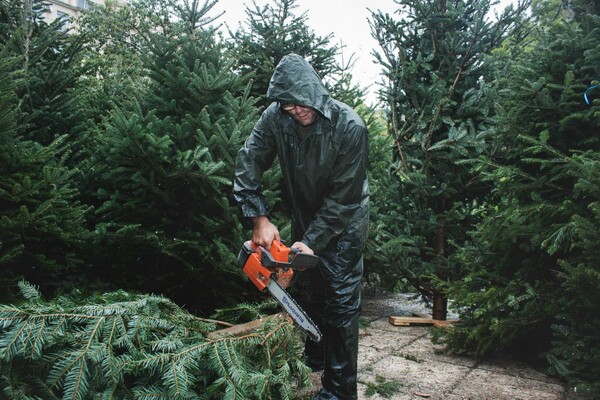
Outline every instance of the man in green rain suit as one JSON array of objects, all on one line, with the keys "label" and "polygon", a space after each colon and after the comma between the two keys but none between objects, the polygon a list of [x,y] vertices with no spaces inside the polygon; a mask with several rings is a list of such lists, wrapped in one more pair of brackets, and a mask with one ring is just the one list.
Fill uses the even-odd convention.
[{"label": "man in green rain suit", "polygon": [[358,327],[361,301],[360,286],[363,273],[362,254],[367,237],[369,192],[367,176],[368,150],[368,132],[364,123],[352,108],[331,98],[318,75],[306,60],[295,54],[289,54],[281,59],[272,76],[267,94],[272,103],[263,113],[237,157],[234,182],[234,195],[245,217],[253,222],[252,242],[269,249],[274,238],[279,240],[279,230],[270,222],[268,207],[262,193],[261,177],[277,155],[283,175],[285,194],[292,213],[292,246],[305,253],[318,255],[320,260],[318,268],[305,271],[309,282],[308,303],[302,305],[319,326],[323,334],[323,341],[319,345],[307,339],[305,350],[308,365],[316,370],[323,369],[322,388],[313,399],[357,399],[357,371]]}]

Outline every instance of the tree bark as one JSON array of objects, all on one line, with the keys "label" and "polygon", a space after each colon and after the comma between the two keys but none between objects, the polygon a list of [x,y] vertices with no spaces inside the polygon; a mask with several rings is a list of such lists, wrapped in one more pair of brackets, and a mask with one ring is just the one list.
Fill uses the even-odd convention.
[{"label": "tree bark", "polygon": [[227,328],[212,332],[207,335],[207,338],[213,340],[229,337],[238,337],[247,335],[263,327],[266,323],[275,319],[280,319],[289,323],[293,323],[293,321],[286,313],[282,312],[280,313],[274,314],[260,319],[237,325],[232,326]]},{"label": "tree bark", "polygon": [[433,295],[432,318],[436,320],[447,320],[447,299],[445,294],[436,290]]},{"label": "tree bark", "polygon": [[26,72],[29,64],[29,50],[33,28],[33,9],[32,0],[24,0],[23,7],[23,29],[24,36],[23,45],[24,49],[23,68]]},{"label": "tree bark", "polygon": [[[442,215],[438,215],[437,220],[437,226],[435,234],[435,246],[438,264],[437,273],[438,276],[443,279],[445,275],[442,270],[441,260],[444,259],[445,253],[445,233],[444,229],[445,225],[445,219]],[[433,294],[433,304],[432,315],[433,319],[442,320],[446,320],[447,316],[447,299],[445,294],[438,290],[434,289]],[[445,200],[441,198],[440,203],[441,206],[438,212],[442,213],[445,208]]]}]

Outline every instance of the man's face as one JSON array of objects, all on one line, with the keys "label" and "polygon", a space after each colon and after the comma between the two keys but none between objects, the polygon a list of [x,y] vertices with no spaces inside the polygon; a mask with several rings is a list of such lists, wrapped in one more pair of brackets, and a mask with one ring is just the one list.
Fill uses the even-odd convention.
[{"label": "man's face", "polygon": [[291,104],[283,104],[282,109],[289,113],[295,121],[296,121],[302,126],[306,126],[310,125],[316,121],[318,115],[317,111],[309,107],[299,105]]}]

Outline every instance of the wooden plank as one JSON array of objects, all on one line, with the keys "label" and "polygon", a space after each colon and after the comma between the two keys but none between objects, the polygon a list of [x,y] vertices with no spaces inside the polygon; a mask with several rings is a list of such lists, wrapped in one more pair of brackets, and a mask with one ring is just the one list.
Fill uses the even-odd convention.
[{"label": "wooden plank", "polygon": [[249,334],[257,330],[263,326],[268,322],[277,319],[286,320],[291,323],[293,322],[286,312],[278,313],[242,324],[235,325],[227,328],[211,332],[207,336],[208,339],[219,339],[227,337],[238,337]]},{"label": "wooden plank", "polygon": [[415,317],[391,316],[389,318],[389,323],[395,326],[400,326],[423,325],[432,325],[437,328],[444,327],[448,327],[455,323],[459,321],[458,319],[440,320],[432,319],[433,318]]},{"label": "wooden plank", "polygon": [[397,326],[404,326],[420,324],[430,325],[433,324],[434,320],[425,318],[417,317],[406,317],[390,316],[389,319],[390,324]]}]

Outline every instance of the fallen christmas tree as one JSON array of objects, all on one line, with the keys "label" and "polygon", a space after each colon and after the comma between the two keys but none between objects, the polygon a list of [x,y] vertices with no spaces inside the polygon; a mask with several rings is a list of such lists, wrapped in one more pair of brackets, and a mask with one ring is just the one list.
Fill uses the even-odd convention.
[{"label": "fallen christmas tree", "polygon": [[[239,336],[213,335],[220,325],[229,325],[216,320],[195,317],[166,298],[152,295],[137,295],[119,291],[78,300],[73,296],[61,296],[51,301],[44,300],[36,288],[26,283],[20,283],[23,303],[0,306],[0,385],[3,389],[0,398],[39,399],[129,398],[142,399],[291,399],[298,388],[309,385],[309,370],[302,362],[302,347],[298,333],[286,318],[267,318],[252,331]],[[273,302],[254,305],[244,304],[234,309],[218,310],[217,318],[226,318],[235,323],[261,318],[274,309]]]}]

